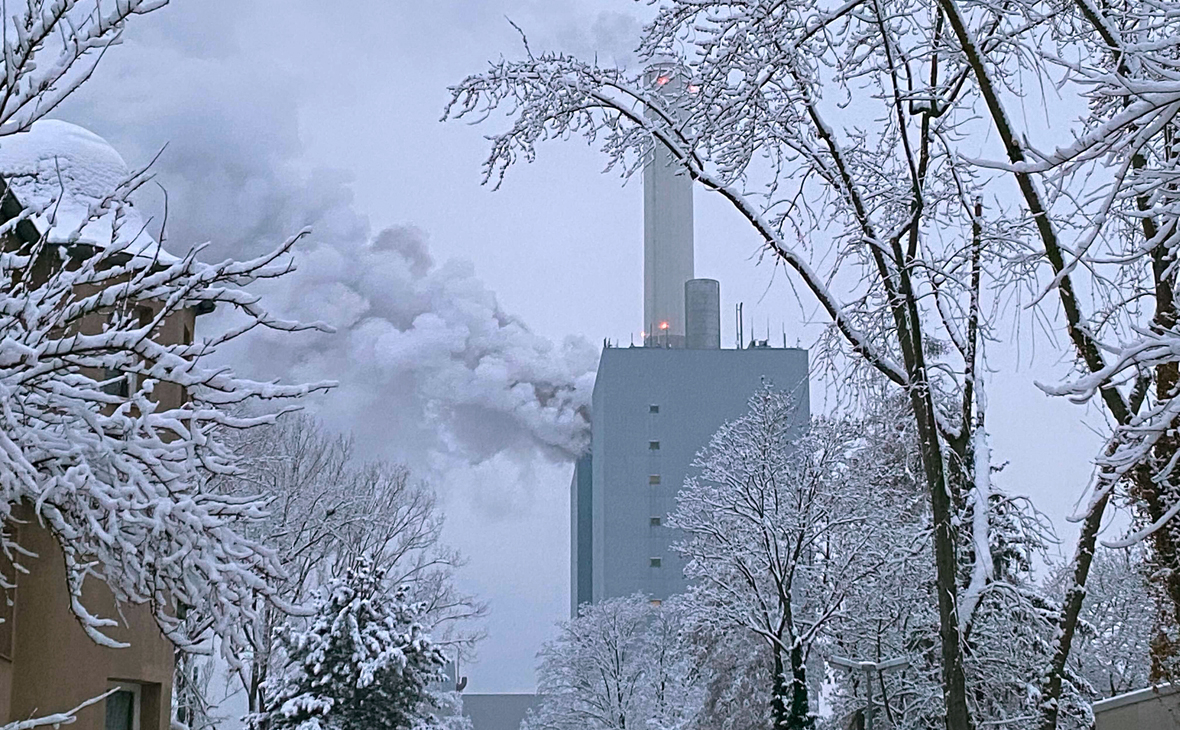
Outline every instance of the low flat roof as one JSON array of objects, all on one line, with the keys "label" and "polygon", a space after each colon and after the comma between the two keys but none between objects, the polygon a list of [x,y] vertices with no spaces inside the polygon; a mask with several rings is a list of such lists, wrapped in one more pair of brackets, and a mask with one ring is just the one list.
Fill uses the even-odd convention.
[{"label": "low flat roof", "polygon": [[1169,684],[1163,684],[1119,695],[1093,703],[1092,708],[1095,713],[1107,711],[1128,705],[1148,701],[1180,692],[1180,687]]}]

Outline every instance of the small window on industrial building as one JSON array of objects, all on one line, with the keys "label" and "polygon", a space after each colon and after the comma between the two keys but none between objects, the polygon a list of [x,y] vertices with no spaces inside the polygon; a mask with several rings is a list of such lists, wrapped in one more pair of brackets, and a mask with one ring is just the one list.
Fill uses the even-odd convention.
[{"label": "small window on industrial building", "polygon": [[661,479],[660,475],[649,475],[649,485],[658,485],[661,483]]},{"label": "small window on industrial building", "polygon": [[650,526],[657,527],[661,525],[661,518],[654,516],[650,518]]},{"label": "small window on industrial building", "polygon": [[662,605],[662,601],[658,599],[654,599],[650,601],[650,605],[653,607],[659,607]]},{"label": "small window on industrial building", "polygon": [[660,449],[660,441],[649,441],[649,450],[656,451]]},{"label": "small window on industrial building", "polygon": [[662,559],[658,557],[651,557],[650,560],[650,567],[655,568],[660,568],[662,565]]},{"label": "small window on industrial building", "polygon": [[658,414],[660,410],[659,405],[655,404],[651,404],[649,407],[649,413],[654,414]]}]

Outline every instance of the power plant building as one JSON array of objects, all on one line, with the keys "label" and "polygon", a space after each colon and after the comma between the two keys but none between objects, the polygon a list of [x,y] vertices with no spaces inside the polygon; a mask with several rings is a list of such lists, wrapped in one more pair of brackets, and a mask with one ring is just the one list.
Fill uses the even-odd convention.
[{"label": "power plant building", "polygon": [[808,355],[804,349],[760,347],[744,349],[608,348],[603,351],[593,394],[592,453],[577,462],[571,488],[571,598],[573,614],[581,604],[641,592],[659,600],[687,589],[682,562],[672,549],[677,534],[665,524],[697,454],[721,425],[746,413],[749,399],[765,382],[796,396],[800,424],[808,419]]},{"label": "power plant building", "polygon": [[[687,589],[682,562],[672,547],[678,536],[666,525],[695,457],[721,425],[746,413],[749,399],[764,383],[795,395],[800,425],[809,420],[808,355],[804,349],[769,347],[765,340],[733,349],[721,349],[720,286],[716,280],[694,278],[692,180],[673,163],[670,151],[658,142],[644,173],[644,334],[641,347],[606,347],[601,355],[592,400],[592,452],[577,461],[571,487],[571,612],[576,616],[579,605],[641,592],[658,601]],[[675,113],[677,95],[695,92],[695,87],[681,67],[671,63],[652,66],[647,81],[661,92],[668,107]]]},{"label": "power plant building", "polygon": [[[642,346],[606,347],[601,355],[592,398],[592,440],[590,452],[576,461],[571,487],[571,612],[575,617],[580,605],[641,592],[657,601],[686,590],[683,563],[672,548],[678,535],[666,524],[697,454],[724,423],[746,414],[750,397],[766,383],[795,397],[799,424],[809,421],[808,352],[802,349],[770,347],[767,341],[749,342],[733,349],[721,349],[720,284],[715,280],[694,277],[693,182],[678,169],[669,150],[657,143],[644,172],[644,301]],[[533,701],[530,695],[464,695],[464,713],[472,719],[475,730],[511,730]],[[695,93],[696,88],[677,63],[654,64],[646,74],[649,84],[661,90],[669,111],[676,114],[678,95]]]}]

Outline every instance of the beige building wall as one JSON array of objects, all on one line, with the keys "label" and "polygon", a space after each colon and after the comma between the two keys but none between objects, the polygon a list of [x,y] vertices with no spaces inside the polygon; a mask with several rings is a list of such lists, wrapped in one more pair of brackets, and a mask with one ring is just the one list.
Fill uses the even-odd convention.
[{"label": "beige building wall", "polygon": [[[116,682],[137,686],[140,700],[139,730],[166,730],[169,726],[174,649],[160,632],[147,606],[116,606],[109,588],[94,578],[84,586],[83,602],[92,614],[118,619],[120,626],[107,630],[110,636],[131,646],[119,649],[99,646],[87,636],[71,613],[63,555],[51,533],[34,523],[26,523],[19,528],[19,545],[39,555],[30,562],[30,573],[20,575],[16,591],[12,656],[9,662],[10,688],[7,713],[0,721],[14,721],[68,710],[110,689]],[[105,708],[101,702],[80,712],[73,727],[79,730],[104,730]]]},{"label": "beige building wall", "polygon": [[1117,696],[1094,704],[1095,730],[1180,730],[1180,688],[1168,685],[1164,685]]},{"label": "beige building wall", "polygon": [[[38,525],[27,508],[16,513],[23,522],[16,527],[19,544],[39,557],[26,559],[31,573],[14,575],[10,566],[0,556],[0,571],[18,587],[6,597],[0,588],[0,615],[8,624],[0,623],[0,724],[66,711],[117,686],[134,688],[138,705],[136,730],[169,730],[175,647],[159,631],[148,606],[116,606],[109,588],[98,579],[89,579],[84,587],[83,603],[92,614],[117,620],[120,625],[107,630],[108,635],[131,646],[116,649],[99,646],[87,636],[71,612],[64,558],[52,534]],[[161,343],[192,343],[197,313],[190,307],[170,316],[152,336]],[[105,730],[106,708],[102,701],[79,712],[71,730]],[[188,397],[183,388],[172,384],[159,384],[152,395],[166,408],[179,407]],[[93,317],[82,322],[81,331],[100,332],[105,318]],[[157,305],[143,305],[139,316],[154,317]]]}]

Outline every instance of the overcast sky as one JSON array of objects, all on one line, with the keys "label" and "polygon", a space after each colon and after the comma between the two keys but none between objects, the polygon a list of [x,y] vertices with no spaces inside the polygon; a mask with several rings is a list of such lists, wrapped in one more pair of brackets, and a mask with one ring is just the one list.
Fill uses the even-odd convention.
[{"label": "overcast sky", "polygon": [[[438,122],[451,85],[496,57],[521,52],[507,15],[527,32],[533,48],[557,48],[625,63],[648,6],[626,0],[436,0],[428,3],[403,0],[173,0],[170,6],[129,26],[124,46],[110,53],[96,78],[54,116],[86,126],[109,140],[133,166],[144,164],[167,145],[155,168],[169,195],[168,246],[174,253],[208,240],[207,259],[258,254],[307,225],[314,232],[301,247],[299,277],[267,293],[281,312],[324,319],[340,327],[338,335],[261,340],[232,354],[246,375],[341,380],[340,390],[311,405],[335,428],[354,432],[366,454],[404,460],[436,484],[448,514],[447,540],[471,558],[461,583],[492,603],[480,663],[466,668],[472,691],[531,691],[536,650],[569,608],[568,425],[559,414],[530,410],[501,386],[514,378],[567,385],[571,402],[585,395],[598,346],[605,336],[625,343],[640,330],[642,306],[641,186],[601,174],[604,159],[577,143],[549,144],[534,164],[514,169],[498,193],[480,185],[488,128]],[[1031,494],[1071,540],[1064,518],[1083,487],[1097,442],[1080,408],[1045,398],[1032,383],[1065,373],[1065,364],[1045,342],[1033,356],[1030,346],[993,353],[990,365],[998,370],[989,417],[997,460],[1011,462],[1002,478],[1009,491]],[[741,300],[756,329],[807,347],[815,333],[813,301],[799,303],[779,270],[757,260],[757,240],[723,202],[697,191],[696,273],[722,281],[723,343],[733,345],[733,304]],[[475,379],[456,371],[471,360],[498,362],[506,351],[525,364],[523,373],[488,372]],[[813,411],[825,410],[824,383],[813,383]],[[458,333],[486,331],[489,337],[464,339]],[[143,205],[159,213],[160,194]]]}]

